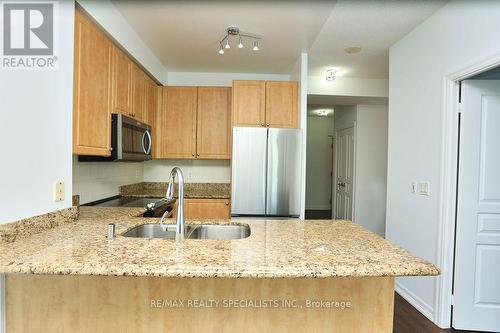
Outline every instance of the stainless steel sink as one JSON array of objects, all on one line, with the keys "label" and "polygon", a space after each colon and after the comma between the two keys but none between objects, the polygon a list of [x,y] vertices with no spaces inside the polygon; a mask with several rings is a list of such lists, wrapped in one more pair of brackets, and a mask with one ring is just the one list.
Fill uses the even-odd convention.
[{"label": "stainless steel sink", "polygon": [[[250,236],[250,229],[248,225],[212,225],[204,224],[200,225],[186,225],[186,239],[200,239],[223,240],[242,239]],[[160,224],[155,223],[153,224],[146,224],[140,225],[129,230],[123,234],[124,237],[143,238],[152,238],[175,239],[175,225],[166,225],[167,230],[163,231],[160,226]]]},{"label": "stainless steel sink", "polygon": [[222,240],[241,239],[246,238],[250,236],[250,229],[248,225],[200,225],[196,226],[192,226],[193,228],[191,232],[189,230],[187,233],[189,239],[203,239]]}]

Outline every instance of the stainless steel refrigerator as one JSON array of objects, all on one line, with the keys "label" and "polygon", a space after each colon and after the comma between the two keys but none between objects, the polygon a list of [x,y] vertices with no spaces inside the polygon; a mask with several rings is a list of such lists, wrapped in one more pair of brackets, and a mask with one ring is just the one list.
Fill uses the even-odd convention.
[{"label": "stainless steel refrigerator", "polygon": [[231,216],[259,216],[296,217],[300,216],[301,161],[301,131],[297,129],[234,127],[233,132],[232,165],[232,181]]}]

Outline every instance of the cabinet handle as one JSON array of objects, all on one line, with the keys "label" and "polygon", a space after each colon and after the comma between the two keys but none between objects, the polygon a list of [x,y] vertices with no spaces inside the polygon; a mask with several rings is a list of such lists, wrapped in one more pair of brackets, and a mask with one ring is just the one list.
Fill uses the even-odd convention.
[{"label": "cabinet handle", "polygon": [[264,127],[266,125],[263,123],[261,123],[261,126]]},{"label": "cabinet handle", "polygon": [[225,204],[227,207],[229,205],[229,201],[226,201]]},{"label": "cabinet handle", "polygon": [[193,152],[192,154],[193,158],[195,155]]},{"label": "cabinet handle", "polygon": [[195,155],[198,157],[201,155],[199,154]]},{"label": "cabinet handle", "polygon": [[270,127],[270,124],[267,124],[267,127]]}]

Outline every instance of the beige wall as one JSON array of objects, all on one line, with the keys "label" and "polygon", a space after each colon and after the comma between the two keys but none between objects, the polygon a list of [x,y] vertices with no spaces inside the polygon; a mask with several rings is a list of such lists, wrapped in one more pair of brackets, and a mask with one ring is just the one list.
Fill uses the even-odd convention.
[{"label": "beige wall", "polygon": [[306,174],[306,210],[326,210],[330,209],[331,184],[331,178],[330,174],[332,161],[331,138],[327,135],[333,135],[334,129],[333,117],[323,117],[309,116],[307,120],[307,151]]}]

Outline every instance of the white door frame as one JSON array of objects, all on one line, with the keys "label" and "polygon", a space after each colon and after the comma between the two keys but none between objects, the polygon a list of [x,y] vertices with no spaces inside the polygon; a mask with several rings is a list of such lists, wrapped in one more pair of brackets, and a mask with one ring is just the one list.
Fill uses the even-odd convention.
[{"label": "white door frame", "polygon": [[456,71],[443,78],[443,106],[441,156],[441,185],[440,206],[438,231],[438,243],[437,264],[441,269],[441,275],[437,280],[435,298],[436,309],[433,320],[437,325],[443,328],[451,328],[451,316],[454,250],[454,244],[456,209],[457,173],[458,142],[459,82],[470,77],[493,68],[500,66],[500,54],[493,57],[481,60]]},{"label": "white door frame", "polygon": [[[353,195],[352,202],[352,221],[355,222],[355,207],[356,199],[355,201],[356,187],[356,176],[357,144],[357,123],[355,120],[351,125],[340,128],[336,128],[334,132],[335,151],[334,153],[336,154],[338,149],[337,145],[338,141],[338,132],[346,129],[353,128],[354,134],[354,143],[353,166],[353,187],[352,191]],[[336,207],[335,202],[336,204],[336,193],[337,171],[337,167],[336,156],[335,157],[335,164],[333,165],[334,171],[332,182],[332,219],[336,218],[335,217]]]}]

